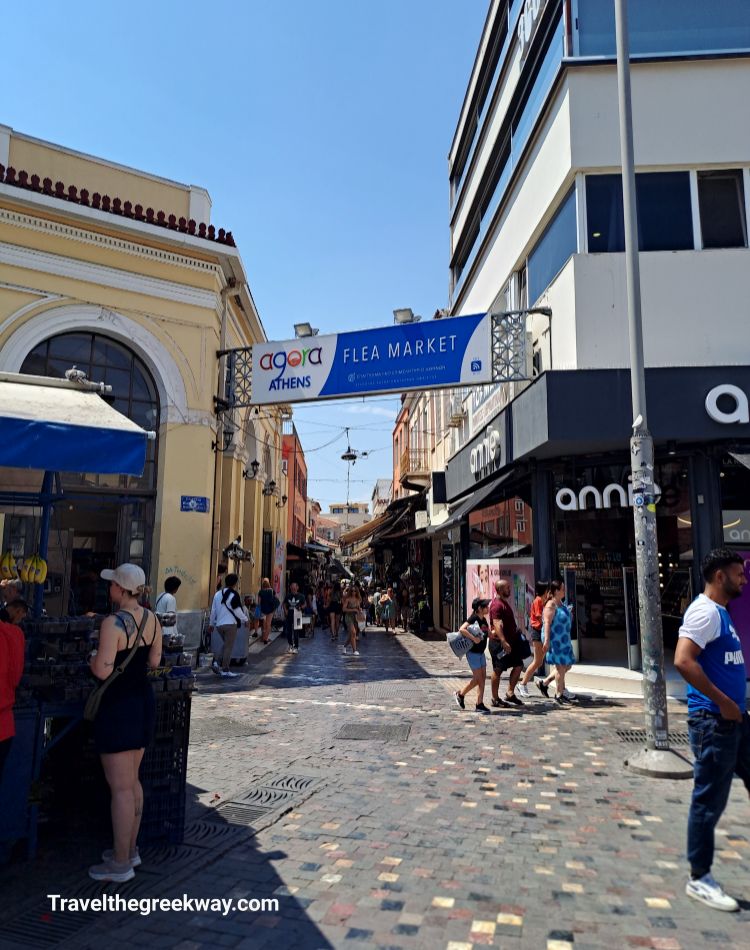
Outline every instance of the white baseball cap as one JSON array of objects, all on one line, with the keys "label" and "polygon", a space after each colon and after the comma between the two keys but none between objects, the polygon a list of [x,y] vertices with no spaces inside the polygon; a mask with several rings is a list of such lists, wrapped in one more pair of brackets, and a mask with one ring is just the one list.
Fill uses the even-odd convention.
[{"label": "white baseball cap", "polygon": [[109,581],[113,581],[125,590],[134,593],[138,593],[140,588],[144,587],[146,583],[145,573],[141,567],[130,563],[126,563],[119,566],[113,570],[109,569],[102,570],[100,575],[102,579]]}]

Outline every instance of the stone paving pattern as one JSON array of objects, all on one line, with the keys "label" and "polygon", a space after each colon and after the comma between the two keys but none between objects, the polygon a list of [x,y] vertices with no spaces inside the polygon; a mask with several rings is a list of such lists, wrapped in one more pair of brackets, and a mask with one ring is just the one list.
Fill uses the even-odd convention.
[{"label": "stone paving pattern", "polygon": [[[626,772],[622,762],[635,747],[619,741],[615,729],[643,727],[641,702],[597,699],[577,708],[560,708],[538,696],[522,710],[498,710],[484,716],[474,713],[472,693],[462,713],[450,694],[469,674],[444,643],[373,631],[362,641],[360,658],[344,657],[320,630],[295,656],[283,655],[281,642],[258,655],[242,678],[228,683],[203,674],[193,706],[193,735],[189,763],[189,820],[199,818],[269,775],[314,775],[320,783],[290,811],[256,834],[241,828],[221,853],[189,852],[176,876],[154,883],[154,896],[279,897],[280,913],[215,915],[164,913],[101,918],[61,944],[65,947],[246,948],[440,948],[464,950],[482,946],[563,950],[611,947],[686,950],[750,947],[750,805],[741,782],[736,783],[717,838],[716,876],[743,904],[739,914],[721,914],[685,897],[684,839],[691,783],[651,780]],[[412,724],[407,741],[345,740],[334,736],[345,723]],[[685,707],[672,704],[670,728],[685,730]],[[83,869],[68,867],[65,880],[80,879]]]}]

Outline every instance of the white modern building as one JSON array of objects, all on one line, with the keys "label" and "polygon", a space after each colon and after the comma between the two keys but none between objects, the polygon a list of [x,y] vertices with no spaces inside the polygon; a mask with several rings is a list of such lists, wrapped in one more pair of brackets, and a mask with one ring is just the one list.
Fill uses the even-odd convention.
[{"label": "white modern building", "polygon": [[362,525],[371,519],[368,502],[351,502],[331,503],[329,506],[329,511],[324,517],[329,520],[338,522],[343,533],[351,529]]},{"label": "white modern building", "polygon": [[[449,442],[446,482],[447,518],[433,535],[435,566],[448,551],[455,576],[447,580],[457,615],[465,610],[471,580],[467,563],[485,560],[527,578],[529,561],[538,580],[566,571],[576,594],[580,658],[638,667],[638,633],[632,595],[634,546],[629,488],[630,382],[613,2],[594,0],[492,0],[449,154],[452,315],[545,306],[553,315],[528,317],[528,381],[454,393],[434,443]],[[682,610],[697,588],[700,556],[720,542],[750,549],[750,413],[750,345],[747,340],[750,263],[747,223],[750,212],[750,3],[732,0],[710,5],[700,0],[630,0],[634,131],[649,424],[657,445],[658,518],[666,647],[672,646]],[[524,517],[483,519],[480,513],[505,504]],[[426,419],[424,431],[435,431],[437,419]],[[533,521],[533,542],[529,544],[527,514]]]}]

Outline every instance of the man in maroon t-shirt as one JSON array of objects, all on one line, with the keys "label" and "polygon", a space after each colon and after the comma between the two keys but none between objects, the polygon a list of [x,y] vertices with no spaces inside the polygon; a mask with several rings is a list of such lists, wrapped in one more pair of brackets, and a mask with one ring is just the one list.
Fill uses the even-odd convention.
[{"label": "man in maroon t-shirt", "polygon": [[[490,605],[490,631],[489,647],[493,668],[491,683],[492,703],[493,707],[506,706],[523,706],[524,704],[515,694],[515,687],[523,670],[522,639],[510,601],[511,591],[510,583],[503,579],[495,582],[496,594]],[[499,689],[501,674],[506,670],[511,670],[508,688],[504,700],[499,699]]]}]

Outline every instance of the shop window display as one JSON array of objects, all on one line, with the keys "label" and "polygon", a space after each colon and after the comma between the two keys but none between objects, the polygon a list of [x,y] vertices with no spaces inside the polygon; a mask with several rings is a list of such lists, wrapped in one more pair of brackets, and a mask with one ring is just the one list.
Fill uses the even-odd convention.
[{"label": "shop window display", "polygon": [[[555,467],[555,529],[560,569],[570,568],[576,570],[575,619],[581,643],[581,659],[626,666],[627,660],[627,618],[625,580],[627,572],[635,569],[634,529],[629,487],[630,465],[624,464],[585,465],[579,459]],[[674,647],[680,617],[691,596],[692,532],[687,465],[685,461],[676,459],[656,464],[655,479],[660,491],[657,504],[657,526],[665,647]]]}]

